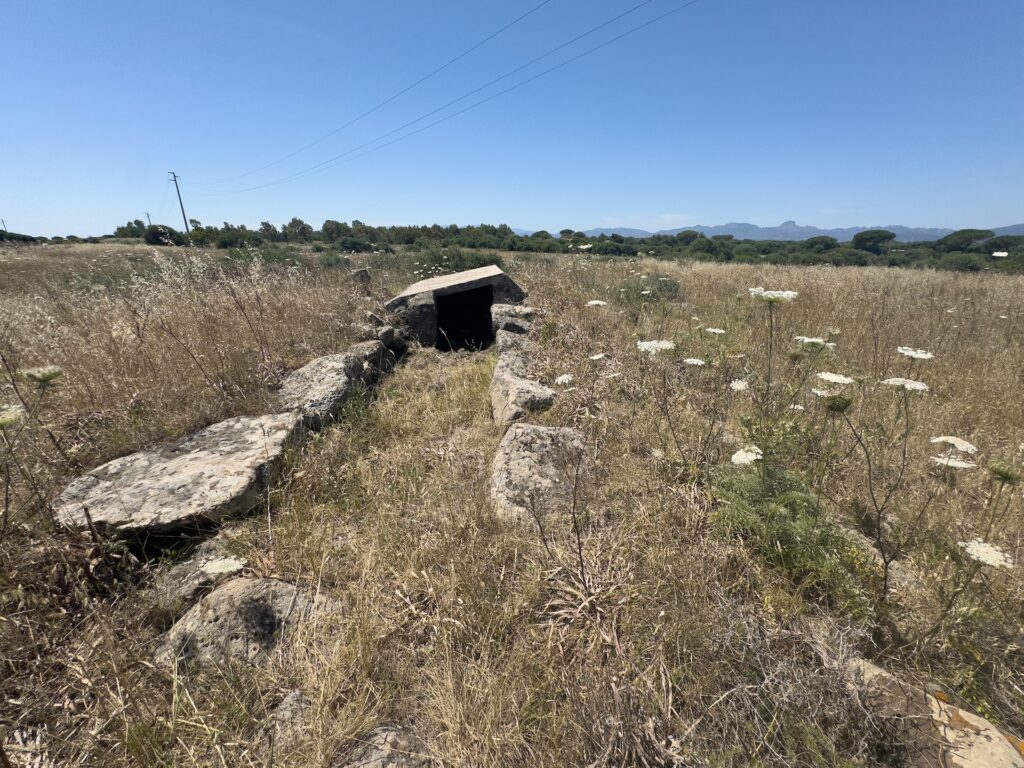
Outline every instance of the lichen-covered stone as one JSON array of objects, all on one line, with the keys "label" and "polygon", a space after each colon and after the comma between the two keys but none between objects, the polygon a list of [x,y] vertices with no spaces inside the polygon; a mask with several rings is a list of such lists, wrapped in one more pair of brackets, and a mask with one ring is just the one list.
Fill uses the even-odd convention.
[{"label": "lichen-covered stone", "polygon": [[286,376],[277,395],[282,408],[300,412],[307,428],[319,429],[335,419],[345,403],[362,384],[366,361],[355,354],[345,353],[317,358]]},{"label": "lichen-covered stone", "polygon": [[185,438],[111,461],[74,480],[55,501],[55,515],[64,526],[87,529],[91,523],[104,535],[125,536],[169,533],[191,528],[203,528],[229,517],[247,513],[260,502],[263,491],[278,472],[284,450],[300,428],[301,418],[295,411],[258,417],[238,417],[215,424]]},{"label": "lichen-covered stone", "polygon": [[489,391],[493,420],[500,425],[508,425],[533,413],[541,412],[554,404],[555,391],[526,377],[528,365],[528,354],[533,344],[523,335],[500,329],[495,336],[499,353]]},{"label": "lichen-covered stone", "polygon": [[518,334],[524,334],[529,333],[531,326],[531,321],[537,316],[538,312],[535,308],[521,305],[501,304],[493,304],[491,308],[492,327],[495,333],[502,330]]},{"label": "lichen-covered stone", "polygon": [[489,490],[496,514],[501,517],[528,521],[557,511],[568,511],[571,506],[576,482],[584,467],[583,438],[573,429],[514,423],[507,431],[498,448],[493,463]]},{"label": "lichen-covered stone", "polygon": [[287,634],[293,631],[317,609],[317,601],[296,586],[276,580],[239,577],[225,583],[201,599],[175,623],[157,652],[157,660],[162,664],[204,662],[220,664],[231,662],[262,663]]}]

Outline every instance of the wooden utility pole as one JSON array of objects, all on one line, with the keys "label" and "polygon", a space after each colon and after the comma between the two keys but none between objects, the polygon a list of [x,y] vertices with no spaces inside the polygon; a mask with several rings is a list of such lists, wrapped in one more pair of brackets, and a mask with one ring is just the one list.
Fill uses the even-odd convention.
[{"label": "wooden utility pole", "polygon": [[2,219],[0,219],[0,224],[2,224],[4,231],[7,232],[6,224],[4,220]]},{"label": "wooden utility pole", "polygon": [[152,226],[152,224],[149,212],[146,212],[145,214],[147,218],[148,225],[151,226]]},{"label": "wooden utility pole", "polygon": [[183,219],[186,234],[190,233],[189,227],[182,200],[178,183],[179,178],[174,171],[169,173],[175,185]]}]

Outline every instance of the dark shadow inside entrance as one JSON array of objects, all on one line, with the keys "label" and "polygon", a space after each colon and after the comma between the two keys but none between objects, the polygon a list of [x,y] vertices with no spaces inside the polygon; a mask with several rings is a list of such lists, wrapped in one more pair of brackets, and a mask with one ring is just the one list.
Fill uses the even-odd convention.
[{"label": "dark shadow inside entrance", "polygon": [[438,330],[437,339],[437,348],[443,351],[453,351],[463,349],[478,349],[491,345],[494,339],[490,309],[493,302],[493,286],[483,286],[482,287],[435,297]]}]

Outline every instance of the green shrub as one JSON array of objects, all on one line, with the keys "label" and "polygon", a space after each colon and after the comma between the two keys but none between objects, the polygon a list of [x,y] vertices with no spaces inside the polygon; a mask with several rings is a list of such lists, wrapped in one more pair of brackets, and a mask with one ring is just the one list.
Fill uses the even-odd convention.
[{"label": "green shrub", "polygon": [[146,228],[144,235],[144,240],[147,244],[161,246],[167,245],[182,246],[187,243],[185,235],[165,225],[152,225]]}]

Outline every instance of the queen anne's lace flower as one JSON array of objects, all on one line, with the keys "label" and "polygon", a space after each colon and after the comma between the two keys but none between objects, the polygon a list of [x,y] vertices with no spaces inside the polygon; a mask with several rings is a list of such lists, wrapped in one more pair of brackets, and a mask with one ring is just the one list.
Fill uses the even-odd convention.
[{"label": "queen anne's lace flower", "polygon": [[637,347],[640,351],[649,353],[653,355],[661,351],[673,350],[676,346],[674,342],[667,340],[651,340],[649,341],[637,341]]},{"label": "queen anne's lace flower", "polygon": [[740,380],[735,380],[730,383],[729,387],[734,391],[739,392],[746,391],[749,387],[748,381]]},{"label": "queen anne's lace flower", "polygon": [[731,461],[734,465],[743,466],[749,465],[763,457],[763,453],[761,449],[753,445],[749,445],[732,454]]},{"label": "queen anne's lace flower", "polygon": [[720,335],[725,334],[725,330],[720,328],[705,328],[706,332],[712,334],[716,335]]},{"label": "queen anne's lace flower", "polygon": [[26,413],[24,408],[19,405],[11,405],[0,408],[0,429],[10,427],[20,422],[24,417]]},{"label": "queen anne's lace flower", "polygon": [[816,374],[819,379],[830,383],[842,385],[851,384],[855,381],[853,378],[843,375],[829,372],[820,372]]},{"label": "queen anne's lace flower", "polygon": [[929,360],[934,358],[934,354],[922,349],[917,349],[910,347],[902,346],[898,346],[896,351],[900,354],[910,358],[922,360]]},{"label": "queen anne's lace flower", "polygon": [[574,377],[570,374],[562,374],[555,378],[554,383],[560,386],[567,386],[572,383]]},{"label": "queen anne's lace flower", "polygon": [[785,290],[767,290],[759,286],[759,287],[747,289],[751,297],[760,299],[768,303],[774,303],[791,302],[798,296],[798,292]]},{"label": "queen anne's lace flower", "polygon": [[931,439],[930,442],[934,444],[946,444],[951,446],[961,453],[975,454],[977,451],[977,447],[967,441],[957,437],[951,436],[939,436]]},{"label": "queen anne's lace flower", "polygon": [[687,358],[683,361],[688,365],[695,366],[702,366],[706,365],[705,361],[701,359],[697,358]]},{"label": "queen anne's lace flower", "polygon": [[588,359],[592,361],[600,361],[606,357],[606,353],[602,352],[589,356]]},{"label": "queen anne's lace flower", "polygon": [[833,349],[837,346],[834,342],[830,342],[823,338],[817,337],[795,336],[794,340],[806,347],[814,349]]},{"label": "queen anne's lace flower", "polygon": [[928,385],[922,382],[900,377],[894,377],[882,381],[882,385],[900,387],[908,391],[919,391],[923,392],[929,390]]},{"label": "queen anne's lace flower", "polygon": [[49,365],[41,367],[32,368],[21,371],[23,376],[33,382],[40,384],[47,384],[51,382],[62,375],[63,371],[59,366],[53,365]]},{"label": "queen anne's lace flower", "polygon": [[592,307],[597,307],[606,306],[608,302],[601,300],[595,299],[587,302],[586,305]]},{"label": "queen anne's lace flower", "polygon": [[1015,567],[1009,555],[996,546],[977,538],[965,542],[959,542],[959,546],[963,549],[966,555],[977,562],[995,567],[1010,568]]}]

